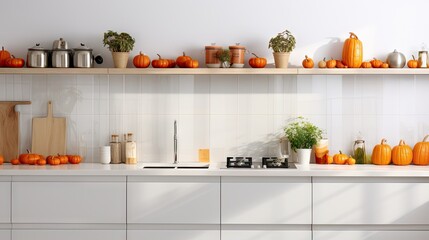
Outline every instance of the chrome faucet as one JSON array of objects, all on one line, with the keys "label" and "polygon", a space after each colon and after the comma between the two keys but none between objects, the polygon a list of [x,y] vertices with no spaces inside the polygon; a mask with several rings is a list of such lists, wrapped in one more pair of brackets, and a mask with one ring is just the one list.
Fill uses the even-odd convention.
[{"label": "chrome faucet", "polygon": [[172,163],[176,164],[178,163],[177,154],[177,122],[175,119],[174,124],[174,162]]}]

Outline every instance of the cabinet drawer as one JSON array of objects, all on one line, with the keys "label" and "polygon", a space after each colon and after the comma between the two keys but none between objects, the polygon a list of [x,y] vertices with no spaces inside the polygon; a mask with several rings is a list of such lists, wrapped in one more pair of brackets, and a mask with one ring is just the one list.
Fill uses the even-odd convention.
[{"label": "cabinet drawer", "polygon": [[429,231],[313,231],[313,240],[373,240],[402,240],[406,239],[415,240],[425,240],[429,239]]},{"label": "cabinet drawer", "polygon": [[284,230],[222,230],[221,237],[222,240],[247,240],[251,239],[264,240],[278,240],[283,239],[304,240],[312,240],[312,235],[311,230],[304,231]]},{"label": "cabinet drawer", "polygon": [[10,214],[11,210],[11,182],[4,182],[0,181],[0,223],[11,223],[11,218]]},{"label": "cabinet drawer", "polygon": [[126,230],[13,230],[12,232],[13,236],[12,240],[66,240],[126,240]]},{"label": "cabinet drawer", "polygon": [[222,224],[311,224],[311,178],[295,177],[291,178],[285,177],[222,177],[221,182],[221,188]]},{"label": "cabinet drawer", "polygon": [[429,224],[429,183],[427,179],[409,178],[314,178],[313,193],[314,201],[314,224]]},{"label": "cabinet drawer", "polygon": [[126,182],[13,182],[12,187],[13,204],[12,211],[12,222],[15,223],[126,223]]},{"label": "cabinet drawer", "polygon": [[165,229],[167,230],[127,230],[127,240],[220,240],[220,230],[171,230]]},{"label": "cabinet drawer", "polygon": [[152,177],[134,178],[130,177],[127,188],[127,213],[128,223],[172,224],[220,224],[220,182],[219,177]]}]

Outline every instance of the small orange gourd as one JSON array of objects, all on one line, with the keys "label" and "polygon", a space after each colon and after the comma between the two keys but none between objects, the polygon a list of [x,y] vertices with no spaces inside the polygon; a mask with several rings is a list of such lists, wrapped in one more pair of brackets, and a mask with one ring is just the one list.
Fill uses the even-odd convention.
[{"label": "small orange gourd", "polygon": [[410,68],[417,68],[418,66],[418,62],[415,58],[413,54],[412,57],[413,59],[408,61],[407,66]]},{"label": "small orange gourd", "polygon": [[184,55],[177,57],[176,61],[177,65],[181,68],[185,68],[186,67],[186,63],[188,60],[192,60],[192,58],[188,56],[187,57],[184,51],[183,54]]},{"label": "small orange gourd", "polygon": [[350,157],[345,154],[343,154],[340,150],[339,153],[335,154],[333,157],[333,162],[336,164],[345,164],[347,159]]},{"label": "small orange gourd", "polygon": [[385,62],[383,62],[381,66],[381,68],[389,68],[389,64]]},{"label": "small orange gourd", "polygon": [[261,58],[259,57],[254,53],[251,54],[255,56],[255,57],[250,58],[249,61],[249,65],[253,68],[264,68],[266,66],[267,62],[266,58]]},{"label": "small orange gourd", "polygon": [[382,139],[380,144],[379,144],[375,146],[374,147],[371,158],[373,164],[380,165],[387,165],[391,163],[391,147],[387,144],[385,143],[387,142],[386,139]]},{"label": "small orange gourd", "polygon": [[46,160],[44,159],[40,159],[36,161],[36,165],[46,165]]},{"label": "small orange gourd", "polygon": [[191,60],[193,59],[189,60],[185,63],[185,67],[188,68],[198,68],[199,64],[198,60]]},{"label": "small orange gourd", "polygon": [[343,47],[342,58],[343,64],[351,68],[359,68],[361,65],[363,58],[363,50],[362,43],[358,38],[353,32],[350,32],[350,36],[349,38],[345,40]]},{"label": "small orange gourd", "polygon": [[159,58],[160,59],[154,60],[152,62],[152,67],[157,68],[167,68],[169,67],[169,63],[168,59],[164,59],[158,54],[157,54]]},{"label": "small orange gourd", "polygon": [[19,165],[20,163],[19,159],[17,157],[16,159],[12,159],[11,162],[12,165]]},{"label": "small orange gourd", "polygon": [[370,62],[362,62],[361,67],[362,68],[372,68],[372,66]]},{"label": "small orange gourd", "polygon": [[68,157],[66,155],[62,155],[58,154],[57,158],[61,159],[60,160],[60,164],[67,164],[68,162]]},{"label": "small orange gourd", "polygon": [[313,59],[309,58],[306,54],[305,57],[305,58],[302,62],[302,66],[305,68],[312,68],[314,67],[314,63]]},{"label": "small orange gourd", "polygon": [[77,155],[69,155],[68,157],[68,161],[72,164],[79,164],[81,161],[81,156]]},{"label": "small orange gourd", "polygon": [[133,63],[136,68],[145,68],[149,67],[150,63],[150,57],[144,54],[140,51],[140,53],[133,58]]},{"label": "small orange gourd", "polygon": [[429,163],[429,142],[427,142],[429,135],[426,135],[422,141],[415,144],[414,148],[413,149],[413,160],[412,160],[415,165],[428,165]]},{"label": "small orange gourd", "polygon": [[5,67],[6,65],[6,60],[10,58],[11,58],[11,54],[2,47],[0,51],[0,67]]},{"label": "small orange gourd", "polygon": [[53,165],[60,165],[61,163],[60,159],[56,156],[51,156],[51,155],[47,157],[46,160],[48,164]]},{"label": "small orange gourd", "polygon": [[413,155],[411,147],[405,144],[406,143],[402,140],[400,140],[399,145],[395,146],[392,150],[392,160],[393,164],[398,165],[409,165],[412,161]]},{"label": "small orange gourd", "polygon": [[345,66],[344,64],[341,60],[336,60],[336,68],[347,68],[346,64]]},{"label": "small orange gourd", "polygon": [[0,156],[0,164],[1,166],[4,162],[4,158],[1,154]]},{"label": "small orange gourd", "polygon": [[329,68],[335,68],[337,63],[337,61],[333,59],[326,61],[326,67]]},{"label": "small orange gourd", "polygon": [[371,63],[371,64],[373,68],[380,68],[382,66],[383,62],[380,60],[375,58],[369,62]]}]

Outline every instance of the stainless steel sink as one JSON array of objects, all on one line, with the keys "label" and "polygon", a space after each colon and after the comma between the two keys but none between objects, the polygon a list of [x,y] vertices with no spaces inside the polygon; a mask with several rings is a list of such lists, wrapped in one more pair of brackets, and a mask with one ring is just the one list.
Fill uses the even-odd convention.
[{"label": "stainless steel sink", "polygon": [[143,166],[143,169],[208,169],[210,165],[211,164],[205,163],[179,163],[175,164],[169,163],[148,163]]}]

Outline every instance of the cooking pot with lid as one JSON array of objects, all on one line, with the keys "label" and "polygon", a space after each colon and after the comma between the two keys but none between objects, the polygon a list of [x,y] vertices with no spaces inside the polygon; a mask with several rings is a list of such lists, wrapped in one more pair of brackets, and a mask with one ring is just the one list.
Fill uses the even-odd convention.
[{"label": "cooking pot with lid", "polygon": [[52,67],[57,68],[66,68],[71,67],[71,57],[72,53],[70,49],[68,49],[68,43],[62,38],[58,39],[60,40],[54,40],[52,49],[53,47],[51,58],[52,63]]},{"label": "cooking pot with lid", "polygon": [[88,48],[84,43],[79,44],[82,45],[79,47],[74,49],[73,56],[73,63],[74,67],[81,68],[92,68],[94,65],[94,61],[98,64],[104,63],[103,62],[103,58],[99,55],[94,56],[93,53],[93,49]]},{"label": "cooking pot with lid", "polygon": [[48,67],[49,52],[50,51],[42,47],[41,47],[39,43],[38,42],[36,45],[31,48],[28,49],[27,58],[27,67],[32,68],[44,68]]}]

